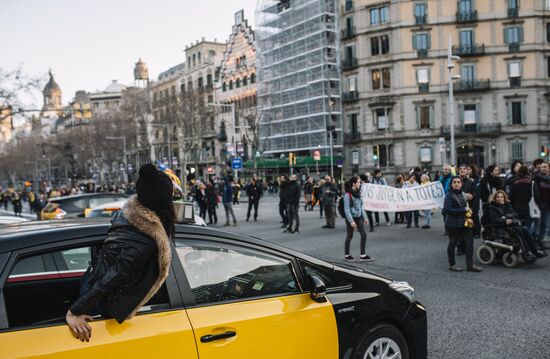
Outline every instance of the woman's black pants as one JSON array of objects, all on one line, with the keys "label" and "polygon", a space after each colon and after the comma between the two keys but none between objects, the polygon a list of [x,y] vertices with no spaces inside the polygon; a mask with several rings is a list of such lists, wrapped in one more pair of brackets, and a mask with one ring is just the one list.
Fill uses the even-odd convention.
[{"label": "woman's black pants", "polygon": [[448,233],[449,241],[447,251],[448,258],[450,267],[456,264],[455,255],[455,249],[460,242],[464,240],[464,250],[466,257],[466,264],[469,268],[473,263],[473,230],[470,228],[456,228],[446,227],[447,235]]},{"label": "woman's black pants", "polygon": [[[361,255],[366,254],[366,244],[367,236],[364,225],[364,219],[361,217],[357,218],[354,218],[354,222],[356,223],[358,232],[360,233],[360,247]],[[346,255],[350,254],[350,245],[353,235],[354,229],[351,225],[346,218],[345,222],[346,224],[347,234],[345,242],[345,253]]]}]

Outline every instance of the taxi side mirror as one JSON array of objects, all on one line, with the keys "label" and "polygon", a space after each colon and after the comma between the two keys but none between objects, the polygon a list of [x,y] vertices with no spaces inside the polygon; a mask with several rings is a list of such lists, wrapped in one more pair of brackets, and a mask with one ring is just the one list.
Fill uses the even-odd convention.
[{"label": "taxi side mirror", "polygon": [[310,284],[310,295],[312,299],[316,302],[321,303],[323,303],[327,301],[326,294],[326,286],[322,280],[321,278],[316,275],[313,274],[308,276]]}]

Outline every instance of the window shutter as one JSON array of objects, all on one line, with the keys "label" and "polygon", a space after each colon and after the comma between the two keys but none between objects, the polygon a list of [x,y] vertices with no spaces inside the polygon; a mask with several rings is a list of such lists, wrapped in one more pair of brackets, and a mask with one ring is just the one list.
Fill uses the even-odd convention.
[{"label": "window shutter", "polygon": [[526,105],[526,101],[522,101],[521,104],[522,104],[521,109],[521,124],[524,125],[526,124],[526,111],[527,107]]},{"label": "window shutter", "polygon": [[429,123],[430,129],[434,129],[435,128],[434,121],[434,108],[435,107],[431,106],[429,108]]},{"label": "window shutter", "polygon": [[518,38],[519,38],[518,42],[523,42],[524,40],[524,36],[523,27],[518,27]]},{"label": "window shutter", "polygon": [[512,115],[512,104],[513,103],[509,102],[507,104],[507,113],[508,125],[512,125],[513,120]]},{"label": "window shutter", "polygon": [[413,35],[412,37],[412,41],[413,49],[417,50],[416,49],[418,48],[417,43],[417,35]]},{"label": "window shutter", "polygon": [[416,128],[417,130],[420,129],[420,107],[418,106],[415,107],[416,119]]},{"label": "window shutter", "polygon": [[429,34],[426,35],[427,41],[427,49],[430,49],[431,47],[431,35]]},{"label": "window shutter", "polygon": [[509,43],[508,36],[508,28],[504,28],[503,31],[503,33],[504,43],[508,44]]}]

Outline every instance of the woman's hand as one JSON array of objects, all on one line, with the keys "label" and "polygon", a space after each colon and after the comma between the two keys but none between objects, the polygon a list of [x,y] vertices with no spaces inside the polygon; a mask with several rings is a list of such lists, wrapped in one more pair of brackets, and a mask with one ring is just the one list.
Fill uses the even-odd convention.
[{"label": "woman's hand", "polygon": [[86,322],[94,320],[90,315],[78,315],[80,316],[75,315],[69,310],[66,315],[66,321],[68,325],[71,329],[76,338],[82,341],[88,341],[91,337],[92,327]]},{"label": "woman's hand", "polygon": [[509,225],[513,223],[513,220],[511,219],[506,219],[506,224]]}]

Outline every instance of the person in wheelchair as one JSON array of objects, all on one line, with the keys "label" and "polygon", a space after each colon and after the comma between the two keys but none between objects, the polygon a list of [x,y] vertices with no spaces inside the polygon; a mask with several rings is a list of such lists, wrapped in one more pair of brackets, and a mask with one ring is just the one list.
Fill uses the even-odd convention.
[{"label": "person in wheelchair", "polygon": [[503,190],[498,190],[491,198],[488,209],[489,224],[493,225],[492,230],[496,236],[509,236],[517,240],[522,250],[522,254],[526,262],[534,262],[537,258],[541,258],[546,256],[545,252],[537,249],[534,242],[527,229],[521,226],[521,220],[513,208],[506,194]]}]

